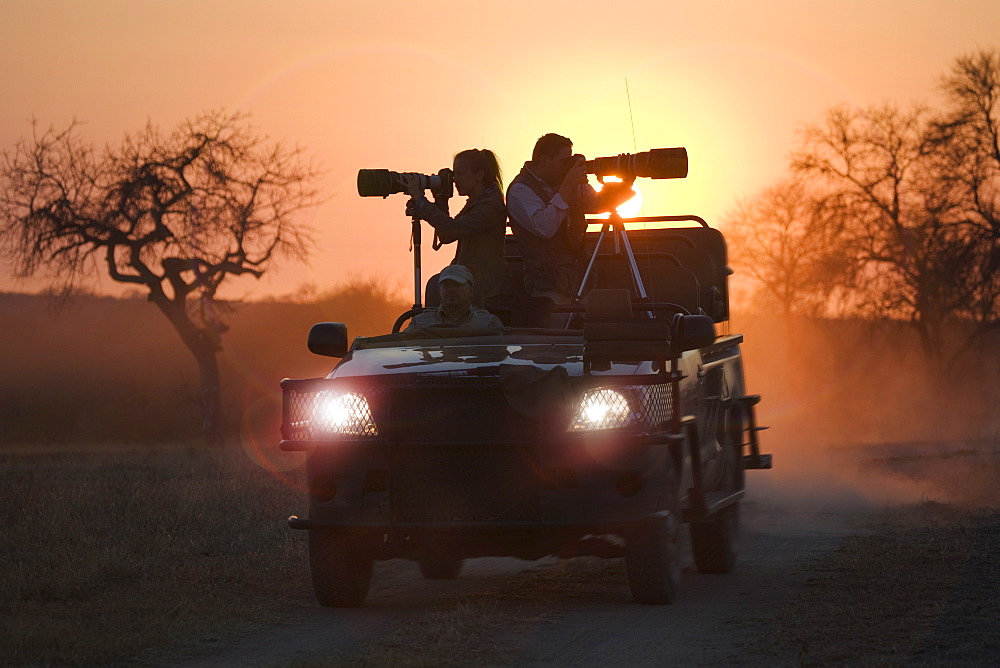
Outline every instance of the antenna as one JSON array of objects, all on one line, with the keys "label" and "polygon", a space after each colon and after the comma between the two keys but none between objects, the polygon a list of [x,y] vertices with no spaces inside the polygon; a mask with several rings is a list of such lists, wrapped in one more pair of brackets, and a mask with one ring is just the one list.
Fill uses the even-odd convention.
[{"label": "antenna", "polygon": [[633,147],[634,151],[637,151],[637,147],[636,140],[631,104],[629,91],[627,77],[625,77],[626,92],[630,117],[630,121],[633,139]]},{"label": "antenna", "polygon": [[[626,93],[629,111],[630,119],[630,123],[632,132],[633,140],[633,148],[634,152],[637,152],[637,145],[631,104],[627,76],[625,78]],[[640,204],[640,213],[644,207]]]}]

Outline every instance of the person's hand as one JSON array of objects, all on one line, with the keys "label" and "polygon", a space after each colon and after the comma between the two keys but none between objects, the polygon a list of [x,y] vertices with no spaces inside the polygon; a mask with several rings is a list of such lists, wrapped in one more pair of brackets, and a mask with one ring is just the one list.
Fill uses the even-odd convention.
[{"label": "person's hand", "polygon": [[412,218],[418,216],[418,211],[420,203],[418,199],[411,197],[407,202],[405,211],[405,215]]},{"label": "person's hand", "polygon": [[578,186],[585,184],[587,181],[587,175],[584,156],[578,154],[573,156],[574,162],[567,172],[558,190],[563,199],[568,205],[572,205],[578,197]]},{"label": "person's hand", "polygon": [[423,190],[420,186],[420,175],[415,173],[400,173],[400,179],[405,190],[411,197],[417,197],[423,195]]}]

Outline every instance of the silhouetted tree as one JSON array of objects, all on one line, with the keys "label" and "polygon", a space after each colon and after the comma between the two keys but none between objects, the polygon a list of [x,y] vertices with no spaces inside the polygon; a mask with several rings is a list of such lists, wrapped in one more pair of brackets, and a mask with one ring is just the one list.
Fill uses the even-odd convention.
[{"label": "silhouetted tree", "polygon": [[757,296],[765,303],[777,305],[786,319],[793,313],[813,315],[826,314],[831,315],[838,312],[837,296],[842,297],[841,287],[849,283],[853,266],[845,261],[843,220],[825,212],[822,200],[813,193],[802,180],[790,178],[762,192],[752,200],[742,202],[726,216],[727,241],[731,251],[731,262],[737,270],[753,279],[760,287]]},{"label": "silhouetted tree", "polygon": [[64,130],[33,131],[32,136],[4,152],[0,164],[0,250],[11,259],[19,276],[45,275],[56,290],[68,296],[79,286],[81,279],[102,270],[115,281],[141,286],[152,303],[166,316],[196,360],[200,374],[204,433],[209,443],[221,442],[221,389],[217,357],[226,325],[217,292],[226,281],[241,274],[259,277],[280,257],[303,258],[311,245],[309,230],[297,214],[316,203],[315,168],[303,160],[302,152],[264,139],[249,127],[244,116],[212,112],[184,122],[168,136],[151,125],[100,152],[78,138],[76,121]]},{"label": "silhouetted tree", "polygon": [[961,314],[976,324],[976,335],[1000,328],[1000,51],[982,50],[957,59],[950,73],[941,79],[950,106],[931,126],[929,139],[933,157],[932,176],[939,199],[949,204],[948,219],[961,230],[970,247],[970,282],[975,288],[960,309]]},{"label": "silhouetted tree", "polygon": [[814,177],[827,192],[823,205],[828,214],[843,221],[847,241],[842,248],[845,262],[854,266],[852,289],[858,297],[859,312],[872,318],[893,317],[907,319],[915,328],[927,353],[937,356],[943,352],[945,327],[968,301],[974,286],[971,249],[966,231],[952,220],[953,201],[937,187],[932,166],[935,159],[926,111],[920,108],[904,111],[890,105],[853,111],[841,108],[830,111],[824,124],[805,128],[792,168],[804,177]]}]

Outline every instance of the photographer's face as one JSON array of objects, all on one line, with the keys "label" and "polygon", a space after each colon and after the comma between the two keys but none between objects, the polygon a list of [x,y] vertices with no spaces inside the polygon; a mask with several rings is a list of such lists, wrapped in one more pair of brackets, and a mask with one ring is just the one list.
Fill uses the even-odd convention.
[{"label": "photographer's face", "polygon": [[456,189],[459,195],[466,196],[473,196],[477,195],[485,189],[485,173],[481,170],[473,170],[467,160],[457,159],[453,165],[454,181]]},{"label": "photographer's face", "polygon": [[540,159],[535,166],[535,171],[537,175],[550,184],[557,187],[561,184],[567,173],[576,161],[579,156],[574,156],[570,145],[560,149],[554,156],[542,155]]}]

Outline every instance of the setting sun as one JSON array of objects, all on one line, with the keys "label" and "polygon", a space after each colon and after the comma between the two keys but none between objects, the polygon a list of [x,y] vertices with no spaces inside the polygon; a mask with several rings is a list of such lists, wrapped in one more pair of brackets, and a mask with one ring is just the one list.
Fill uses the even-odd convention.
[{"label": "setting sun", "polygon": [[[642,207],[643,200],[641,191],[636,182],[632,187],[635,195],[625,202],[617,207],[617,212],[621,217],[626,218],[634,217],[638,215]],[[605,182],[621,182],[620,178],[613,176],[604,177]],[[605,213],[593,216],[594,218],[605,219],[609,217],[609,213]],[[603,184],[599,182],[593,187],[599,192],[602,190]]]}]

